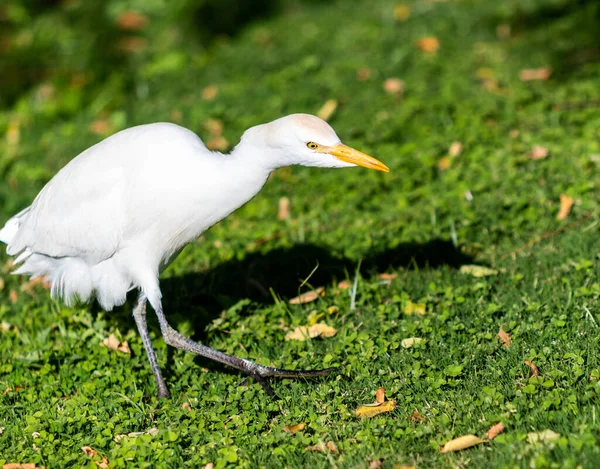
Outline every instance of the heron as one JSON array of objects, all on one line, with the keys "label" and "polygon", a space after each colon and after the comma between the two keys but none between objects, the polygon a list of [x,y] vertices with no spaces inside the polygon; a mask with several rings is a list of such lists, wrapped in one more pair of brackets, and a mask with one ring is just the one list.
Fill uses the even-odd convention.
[{"label": "heron", "polygon": [[124,304],[129,290],[138,289],[139,293],[132,312],[154,376],[158,398],[170,396],[149,335],[146,317],[146,304],[150,304],[158,319],[162,336],[168,345],[217,361],[240,371],[260,384],[270,396],[276,396],[268,381],[272,378],[295,378],[324,376],[332,372],[332,368],[316,370],[288,370],[271,367],[221,352],[183,336],[167,322],[162,305],[159,275],[177,256],[186,245],[254,197],[266,182],[271,172],[281,167],[293,165],[328,168],[340,168],[358,166],[388,172],[389,168],[377,159],[343,144],[331,126],[320,118],[307,114],[293,114],[247,129],[229,155],[210,151],[193,131],[172,123],[161,122],[135,126],[116,133],[84,151],[69,162],[47,183],[29,206],[9,219],[0,231],[0,240],[7,245],[6,254],[16,257],[14,274],[24,274],[32,278],[44,276],[50,285],[51,296],[62,300],[69,306],[95,298],[106,312]]}]

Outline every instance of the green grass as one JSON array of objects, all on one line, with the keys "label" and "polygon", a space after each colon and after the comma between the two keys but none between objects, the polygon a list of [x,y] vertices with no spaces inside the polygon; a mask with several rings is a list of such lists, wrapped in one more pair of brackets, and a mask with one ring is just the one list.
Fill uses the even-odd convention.
[{"label": "green grass", "polygon": [[[54,173],[72,157],[101,138],[89,130],[94,120],[106,120],[110,132],[137,124],[180,117],[180,123],[209,138],[204,124],[209,117],[224,122],[224,135],[233,146],[245,128],[293,112],[316,112],[328,98],[340,101],[331,123],[346,143],[377,156],[391,168],[389,175],[360,170],[285,169],[277,171],[259,196],[193,243],[163,275],[164,306],[172,324],[185,334],[215,348],[273,366],[293,368],[341,367],[341,374],[314,381],[277,381],[272,384],[282,400],[273,402],[256,382],[240,388],[241,375],[165,346],[151,312],[152,337],[173,397],[158,402],[150,369],[128,305],[108,314],[89,304],[70,308],[51,300],[42,286],[26,287],[27,279],[10,275],[9,259],[1,253],[0,323],[0,463],[31,462],[51,468],[95,466],[80,448],[88,444],[108,459],[111,467],[199,467],[212,461],[216,467],[365,467],[380,458],[385,469],[402,463],[419,467],[597,467],[600,462],[600,403],[598,181],[600,157],[597,20],[598,4],[584,1],[575,8],[566,0],[508,3],[487,1],[409,2],[411,16],[405,21],[393,20],[394,1],[287,2],[276,13],[246,25],[229,39],[191,40],[151,2],[111,2],[106,17],[129,5],[148,14],[147,48],[93,74],[82,88],[64,78],[79,71],[58,28],[74,11],[58,8],[17,24],[14,35],[54,28],[66,51],[56,53],[57,67],[0,108],[0,174],[0,223],[28,204]],[[288,329],[307,324],[314,311],[339,332],[332,338],[302,342],[285,341]],[[491,442],[451,455],[438,451],[446,441],[470,432],[482,436],[498,421],[507,431]],[[362,421],[353,414],[359,404],[372,402],[380,385],[397,405],[395,411]],[[325,286],[326,295],[313,304],[292,307],[287,300],[310,287]],[[520,70],[549,66],[554,70],[548,81],[521,82]],[[130,343],[131,356],[107,349],[100,344],[111,332]],[[488,265],[499,273],[479,279],[459,272],[463,264]],[[530,444],[527,432],[555,430],[561,438],[550,444]],[[437,36],[441,46],[435,55],[422,52],[414,44],[424,36]],[[576,202],[566,221],[557,220],[560,194],[568,194]],[[381,83],[392,76],[406,83],[402,97],[385,93]],[[455,140],[462,143],[462,151],[444,171],[437,166]],[[291,200],[291,221],[277,221],[277,202],[284,195]],[[339,449],[334,455],[305,451],[305,447],[332,440]],[[338,281],[357,277],[356,308]],[[527,156],[535,144],[549,148],[550,157],[535,162]],[[426,315],[404,315],[408,301],[426,304]],[[424,337],[425,342],[405,350],[399,343],[406,337]],[[159,432],[115,441],[116,436],[153,428]],[[202,100],[202,90],[212,84],[219,90],[215,100]],[[535,362],[542,378],[530,378],[524,359]],[[497,24],[510,24],[511,37],[498,39]],[[496,335],[501,326],[513,337],[505,348]],[[291,436],[282,427],[307,422],[303,431]],[[367,67],[372,73],[366,81],[356,80],[356,69]],[[389,285],[377,276],[383,272],[398,274]],[[409,419],[415,410],[425,418],[419,423]],[[302,290],[299,285],[318,266]]]}]

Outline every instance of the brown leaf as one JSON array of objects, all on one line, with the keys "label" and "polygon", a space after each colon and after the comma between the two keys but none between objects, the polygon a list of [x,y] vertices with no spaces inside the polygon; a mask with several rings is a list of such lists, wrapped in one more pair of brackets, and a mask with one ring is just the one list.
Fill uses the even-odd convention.
[{"label": "brown leaf", "polygon": [[411,337],[412,338],[407,338],[402,340],[400,345],[404,348],[409,348],[413,346],[413,345],[424,341],[424,339],[423,338],[419,338]]},{"label": "brown leaf", "polygon": [[438,51],[440,45],[438,39],[434,37],[424,37],[419,39],[416,44],[418,49],[422,51],[430,53]]},{"label": "brown leaf", "polygon": [[573,198],[572,198],[565,194],[560,194],[560,208],[557,217],[558,220],[564,220],[569,214],[572,208],[574,202]]},{"label": "brown leaf", "polygon": [[50,290],[50,284],[47,280],[45,276],[41,276],[32,279],[22,285],[21,286],[21,291],[29,293],[33,293],[33,289],[36,285],[40,285],[46,290]]},{"label": "brown leaf", "polygon": [[388,78],[383,82],[383,87],[386,92],[390,94],[399,94],[403,92],[405,88],[405,82],[397,78]]},{"label": "brown leaf", "polygon": [[397,278],[397,274],[391,273],[381,273],[378,275],[380,279],[387,280],[392,280],[396,278]]},{"label": "brown leaf", "polygon": [[[98,453],[96,450],[89,446],[80,447],[85,454],[85,455],[92,458],[98,455]],[[102,469],[105,469],[109,467],[107,458],[102,456],[99,457],[101,457],[101,461],[93,460],[94,464]]]},{"label": "brown leaf", "polygon": [[362,418],[370,418],[383,413],[389,412],[395,409],[395,401],[388,401],[381,403],[359,405],[354,414]]},{"label": "brown leaf", "polygon": [[331,99],[326,101],[322,107],[319,110],[316,115],[320,118],[326,121],[329,120],[337,108],[338,104],[338,100]]},{"label": "brown leaf", "polygon": [[282,430],[285,432],[292,433],[290,434],[295,434],[300,431],[301,431],[305,428],[307,424],[305,423],[300,423],[298,424],[289,426],[289,425],[284,426]]},{"label": "brown leaf", "polygon": [[144,15],[138,12],[134,11],[123,11],[117,19],[117,24],[119,28],[123,30],[134,31],[140,30],[144,28],[148,23],[148,18]]},{"label": "brown leaf", "polygon": [[106,120],[97,120],[93,122],[92,123],[89,128],[92,133],[99,135],[106,135],[112,132],[112,127],[110,123]]},{"label": "brown leaf", "polygon": [[34,463],[7,463],[2,466],[2,469],[36,469],[36,464]]},{"label": "brown leaf", "polygon": [[385,399],[385,389],[382,387],[376,391],[376,402],[380,404],[384,403]]},{"label": "brown leaf", "polygon": [[190,412],[192,409],[191,404],[187,401],[183,403],[181,407],[183,411]]},{"label": "brown leaf", "polygon": [[404,4],[398,4],[394,7],[393,14],[394,14],[394,18],[398,21],[406,21],[410,16],[410,7]]},{"label": "brown leaf", "polygon": [[536,377],[540,375],[539,370],[537,366],[532,362],[528,360],[525,360],[524,363],[525,364],[530,368],[530,377]]},{"label": "brown leaf", "polygon": [[213,85],[209,85],[202,90],[201,95],[202,99],[208,101],[215,99],[218,93],[218,91],[217,87]]},{"label": "brown leaf", "polygon": [[419,423],[423,421],[424,419],[424,418],[416,409],[411,415],[409,418],[411,422]]},{"label": "brown leaf", "polygon": [[214,464],[211,462],[207,463],[205,466],[204,465],[202,469],[214,469]]},{"label": "brown leaf", "polygon": [[437,165],[438,169],[442,170],[446,170],[450,168],[451,164],[451,160],[450,157],[446,156],[444,156],[438,161]]},{"label": "brown leaf", "polygon": [[207,142],[206,141],[206,146],[209,150],[216,151],[226,151],[229,147],[229,143],[224,137],[220,136],[212,139]]},{"label": "brown leaf", "polygon": [[548,149],[542,146],[536,145],[532,148],[532,149],[531,153],[529,155],[530,159],[535,160],[543,159],[547,157],[549,153]]},{"label": "brown leaf", "polygon": [[497,335],[503,343],[503,347],[507,347],[511,344],[512,340],[510,336],[507,332],[503,330],[502,326],[501,325],[499,331]]},{"label": "brown leaf", "polygon": [[324,296],[324,287],[319,287],[315,290],[309,291],[289,300],[289,304],[295,304],[293,305],[309,303],[317,300],[320,296]]},{"label": "brown leaf", "polygon": [[296,340],[303,341],[314,338],[319,337],[331,337],[338,333],[336,329],[323,323],[317,323],[310,326],[304,326],[296,327],[293,331],[289,331],[285,338],[287,340]]},{"label": "brown leaf", "polygon": [[356,76],[357,80],[361,81],[365,81],[369,79],[371,75],[371,71],[369,68],[363,67],[364,68],[359,68],[356,73]]},{"label": "brown leaf", "polygon": [[331,441],[329,441],[325,443],[322,442],[312,446],[309,446],[305,447],[305,451],[316,451],[326,453],[335,453],[337,452],[337,448],[335,444]]},{"label": "brown leaf", "polygon": [[381,459],[378,459],[371,461],[368,467],[368,469],[381,469],[382,465],[382,461]]},{"label": "brown leaf", "polygon": [[414,303],[413,302],[409,300],[406,305],[404,309],[404,314],[409,315],[415,314],[422,315],[426,314],[426,304]]},{"label": "brown leaf", "polygon": [[17,303],[18,299],[18,296],[16,291],[11,289],[9,292],[9,299],[10,301],[13,305]]},{"label": "brown leaf", "polygon": [[212,137],[220,137],[222,134],[224,126],[222,121],[217,119],[208,119],[203,123],[203,127],[209,132]]},{"label": "brown leaf", "polygon": [[532,69],[525,69],[520,72],[519,77],[521,81],[526,81],[547,80],[551,76],[552,72],[551,68],[547,67]]},{"label": "brown leaf", "polygon": [[505,426],[501,423],[497,423],[491,427],[490,428],[487,432],[487,436],[489,440],[493,440],[494,438],[505,430]]},{"label": "brown leaf", "polygon": [[337,289],[345,290],[349,289],[351,286],[350,282],[347,280],[342,280],[344,281],[340,281],[337,286],[339,288]]},{"label": "brown leaf", "polygon": [[120,342],[114,334],[110,334],[109,337],[103,340],[102,344],[113,350],[115,350],[123,353],[130,354],[131,352],[127,341]]},{"label": "brown leaf", "polygon": [[290,217],[290,202],[289,198],[285,197],[281,197],[279,200],[278,205],[278,212],[277,219],[280,220],[288,220]]},{"label": "brown leaf", "polygon": [[453,439],[449,441],[439,450],[443,453],[448,452],[453,452],[468,448],[476,445],[487,441],[474,435],[470,434]]},{"label": "brown leaf", "polygon": [[456,141],[451,144],[449,148],[448,155],[451,157],[455,157],[459,155],[462,151],[462,145],[460,142]]}]

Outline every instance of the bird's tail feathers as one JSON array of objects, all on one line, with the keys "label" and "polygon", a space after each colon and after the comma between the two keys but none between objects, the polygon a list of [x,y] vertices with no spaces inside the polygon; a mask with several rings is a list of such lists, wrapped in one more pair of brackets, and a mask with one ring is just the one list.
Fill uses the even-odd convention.
[{"label": "bird's tail feathers", "polygon": [[8,220],[5,225],[0,231],[0,241],[8,245],[12,242],[16,235],[19,228],[30,211],[30,207],[26,208]]}]

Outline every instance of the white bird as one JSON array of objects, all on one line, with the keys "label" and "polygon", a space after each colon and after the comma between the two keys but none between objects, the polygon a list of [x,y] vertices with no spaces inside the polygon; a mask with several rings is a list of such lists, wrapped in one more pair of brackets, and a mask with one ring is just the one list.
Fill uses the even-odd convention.
[{"label": "white bird", "polygon": [[133,315],[147,353],[156,382],[159,397],[169,397],[149,336],[146,321],[146,300],[157,314],[163,337],[167,344],[220,362],[240,370],[260,383],[270,395],[274,394],[266,380],[271,377],[304,377],[325,375],[333,370],[298,371],[282,370],[264,366],[220,352],[184,337],[168,324],[162,309],[159,275],[175,258],[184,247],[213,225],[253,198],[264,185],[271,171],[283,166],[296,165],[336,168],[361,166],[387,172],[388,168],[378,160],[342,144],[335,132],[326,122],[312,115],[293,114],[247,130],[231,153],[226,155],[208,150],[198,136],[190,130],[171,123],[156,123],[134,127],[118,132],[86,150],[73,159],[48,182],[30,206],[8,220],[0,232],[0,241],[7,243],[7,255],[16,256],[15,264],[22,264],[14,273],[46,277],[50,283],[52,297],[60,297],[69,305],[95,297],[106,311],[125,302],[127,292],[136,287],[140,291]]}]

